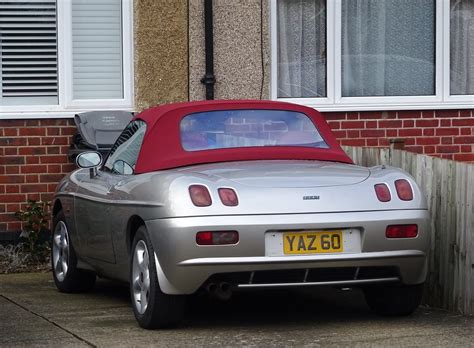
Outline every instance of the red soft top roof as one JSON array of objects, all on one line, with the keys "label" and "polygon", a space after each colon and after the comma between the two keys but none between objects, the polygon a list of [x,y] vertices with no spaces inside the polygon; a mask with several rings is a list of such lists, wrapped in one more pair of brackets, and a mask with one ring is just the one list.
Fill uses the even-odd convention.
[{"label": "red soft top roof", "polygon": [[[140,119],[146,122],[147,128],[142,146],[136,164],[135,173],[142,173],[191,165],[207,163],[250,160],[276,160],[280,159],[297,160],[322,160],[349,163],[354,163],[345,153],[339,145],[329,127],[320,113],[312,108],[294,104],[272,101],[248,100],[219,100],[217,101],[207,101],[176,103],[150,108],[137,115],[134,119]],[[230,148],[196,151],[185,151],[181,145],[180,124],[182,118],[190,114],[200,112],[222,110],[237,110],[239,109],[285,110],[304,113],[311,119],[328,145],[328,149],[297,146],[290,146]]]}]

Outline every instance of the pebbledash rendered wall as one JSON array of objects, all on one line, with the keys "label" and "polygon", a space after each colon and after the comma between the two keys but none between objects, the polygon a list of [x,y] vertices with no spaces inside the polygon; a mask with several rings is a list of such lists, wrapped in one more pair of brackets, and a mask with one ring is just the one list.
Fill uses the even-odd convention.
[{"label": "pebbledash rendered wall", "polygon": [[[135,107],[137,111],[152,106],[175,101],[200,100],[205,99],[205,90],[200,81],[205,71],[203,0],[162,0],[134,0]],[[13,214],[29,199],[50,200],[58,181],[76,166],[68,160],[67,155],[72,136],[76,131],[72,118],[58,119],[24,120],[0,120],[0,232],[20,230],[21,226]],[[387,147],[391,139],[403,139],[406,150],[462,161],[474,162],[474,110],[381,111],[366,112],[325,112],[325,117],[336,135],[343,145]],[[269,99],[270,59],[268,17],[268,3],[257,0],[214,0],[215,73],[216,77],[215,94],[216,99]]]}]

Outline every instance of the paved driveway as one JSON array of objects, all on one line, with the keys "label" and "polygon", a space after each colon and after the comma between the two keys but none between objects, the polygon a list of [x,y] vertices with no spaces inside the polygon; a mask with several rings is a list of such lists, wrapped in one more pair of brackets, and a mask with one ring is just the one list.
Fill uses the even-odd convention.
[{"label": "paved driveway", "polygon": [[86,294],[67,295],[56,292],[50,274],[0,275],[0,346],[27,345],[62,346],[290,346],[474,346],[474,318],[423,308],[411,317],[390,319],[378,317],[368,310],[360,292],[354,290],[349,292],[321,290],[263,292],[250,294],[239,294],[229,303],[217,303],[201,298],[192,298],[185,322],[181,327],[173,330],[148,331],[138,328],[132,313],[127,286],[107,281],[99,281],[94,291]]}]

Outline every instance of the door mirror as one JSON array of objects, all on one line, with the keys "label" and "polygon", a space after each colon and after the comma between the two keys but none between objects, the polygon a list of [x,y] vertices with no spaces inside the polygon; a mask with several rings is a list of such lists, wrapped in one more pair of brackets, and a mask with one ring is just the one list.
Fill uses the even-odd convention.
[{"label": "door mirror", "polygon": [[83,152],[76,157],[76,163],[78,167],[83,168],[91,168],[98,167],[102,162],[102,157],[100,153],[96,152]]}]

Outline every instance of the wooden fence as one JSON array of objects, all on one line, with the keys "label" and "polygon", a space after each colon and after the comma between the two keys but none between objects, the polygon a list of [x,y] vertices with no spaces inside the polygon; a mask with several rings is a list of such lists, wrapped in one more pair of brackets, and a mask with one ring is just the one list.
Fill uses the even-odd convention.
[{"label": "wooden fence", "polygon": [[421,155],[399,150],[375,148],[343,147],[348,154],[358,165],[369,166],[384,164],[402,168],[413,176],[426,196],[431,216],[431,241],[429,270],[425,298],[428,305],[469,314],[474,314],[474,164],[457,162]]}]

